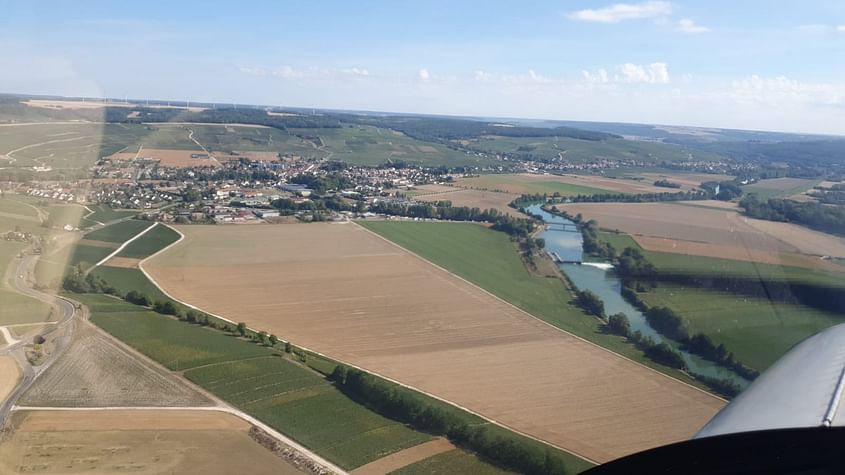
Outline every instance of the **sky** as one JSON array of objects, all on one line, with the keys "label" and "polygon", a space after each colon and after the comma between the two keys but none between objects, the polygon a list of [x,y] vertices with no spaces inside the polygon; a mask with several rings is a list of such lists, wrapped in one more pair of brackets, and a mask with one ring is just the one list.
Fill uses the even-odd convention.
[{"label": "sky", "polygon": [[96,97],[101,96],[454,115],[648,123],[818,133],[845,134],[845,0],[780,1],[742,0],[612,2],[598,1],[319,1],[217,2],[170,1],[116,2],[92,1],[0,2],[0,92]]}]

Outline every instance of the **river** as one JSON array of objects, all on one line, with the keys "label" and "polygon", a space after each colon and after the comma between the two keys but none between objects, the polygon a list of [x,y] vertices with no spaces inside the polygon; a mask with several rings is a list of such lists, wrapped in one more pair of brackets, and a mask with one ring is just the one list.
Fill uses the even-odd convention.
[{"label": "river", "polygon": [[558,254],[565,263],[557,264],[578,289],[589,289],[601,298],[604,303],[606,315],[610,315],[621,312],[627,315],[632,331],[638,330],[645,336],[649,336],[657,342],[665,342],[677,350],[682,356],[690,371],[711,377],[731,380],[744,389],[750,382],[726,368],[683,350],[680,344],[663,336],[651,327],[642,313],[623,298],[621,294],[622,283],[613,271],[609,262],[589,262],[581,263],[583,259],[583,240],[580,231],[575,231],[575,223],[562,217],[544,211],[539,203],[527,207],[527,211],[542,218],[546,224],[559,225],[548,228],[538,236],[545,240],[545,250]]}]

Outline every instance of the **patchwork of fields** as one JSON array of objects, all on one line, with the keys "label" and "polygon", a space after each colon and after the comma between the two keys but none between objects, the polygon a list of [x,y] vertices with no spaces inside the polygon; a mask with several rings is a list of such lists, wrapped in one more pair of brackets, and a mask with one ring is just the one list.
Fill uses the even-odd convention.
[{"label": "patchwork of fields", "polygon": [[[687,438],[722,406],[722,401],[551,327],[355,225],[317,224],[304,226],[244,227],[180,226],[187,239],[144,264],[151,276],[173,296],[217,314],[275,333],[301,345],[347,361],[427,391],[591,459],[604,461],[649,447]],[[569,308],[564,290],[559,295],[561,309]],[[632,426],[640,428],[635,434],[623,428]]]},{"label": "patchwork of fields", "polygon": [[129,473],[147,475],[170,473],[197,475],[212,473],[244,473],[268,475],[293,475],[303,473],[258,444],[248,436],[249,424],[234,416],[220,412],[181,410],[102,410],[98,411],[16,411],[11,424],[15,429],[0,445],[0,472],[12,475],[31,473],[63,474],[74,473],[103,474]]},{"label": "patchwork of fields", "polygon": [[465,189],[455,187],[444,191],[441,190],[442,186],[436,185],[424,185],[416,187],[414,198],[415,200],[428,202],[449,201],[456,207],[476,207],[482,210],[487,209],[494,209],[503,214],[508,214],[519,217],[523,217],[526,215],[508,205],[519,195],[508,193]]},{"label": "patchwork of fields", "polygon": [[595,219],[601,228],[620,231],[631,235],[643,249],[663,252],[742,260],[773,264],[835,270],[832,263],[822,260],[821,256],[845,256],[845,239],[815,231],[794,224],[760,220],[743,216],[733,211],[664,203],[581,203],[557,206],[572,215],[581,214],[586,219]]}]

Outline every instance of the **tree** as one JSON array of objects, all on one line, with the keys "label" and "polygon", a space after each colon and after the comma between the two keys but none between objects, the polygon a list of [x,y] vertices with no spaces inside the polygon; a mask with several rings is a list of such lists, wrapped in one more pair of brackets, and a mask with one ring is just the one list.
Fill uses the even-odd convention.
[{"label": "tree", "polygon": [[186,314],[186,321],[190,323],[194,323],[198,320],[197,316],[197,312],[193,310],[188,310]]},{"label": "tree", "polygon": [[267,342],[268,334],[264,331],[260,331],[257,336],[257,341],[262,345],[267,346]]},{"label": "tree", "polygon": [[240,322],[237,326],[237,333],[242,337],[246,335],[246,332],[247,328],[245,323],[244,322]]},{"label": "tree", "polygon": [[605,314],[604,303],[596,294],[589,290],[576,291],[576,304],[588,313],[604,319]]},{"label": "tree", "polygon": [[628,318],[625,314],[620,312],[610,316],[606,327],[611,333],[627,337],[630,336],[631,332],[630,324]]},{"label": "tree", "polygon": [[278,338],[273,334],[272,333],[269,337],[270,346],[275,347],[278,342]]},{"label": "tree", "polygon": [[172,301],[156,301],[153,307],[153,309],[155,312],[167,315],[175,315],[178,311],[175,305]]},{"label": "tree", "polygon": [[284,349],[285,353],[291,353],[292,349],[292,346],[290,342],[285,342],[285,347]]}]

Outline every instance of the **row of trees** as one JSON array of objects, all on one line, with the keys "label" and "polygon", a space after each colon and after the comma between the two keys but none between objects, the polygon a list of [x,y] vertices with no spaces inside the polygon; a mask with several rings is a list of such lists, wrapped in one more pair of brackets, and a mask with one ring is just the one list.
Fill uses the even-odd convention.
[{"label": "row of trees", "polygon": [[688,191],[653,193],[628,194],[624,193],[581,194],[568,198],[571,202],[582,203],[617,202],[630,203],[662,202],[700,200],[709,199],[714,196],[709,193],[697,190],[688,190]]},{"label": "row of trees", "polygon": [[679,189],[681,188],[681,184],[674,182],[671,181],[667,179],[659,179],[654,182],[653,185],[657,187],[662,187],[666,188]]},{"label": "row of trees", "polygon": [[790,200],[771,198],[764,200],[754,194],[749,194],[741,200],[739,204],[744,210],[746,215],[756,218],[774,221],[791,222],[803,225],[824,232],[845,236],[845,206],[827,205],[815,202],[799,202]]},{"label": "row of trees", "polygon": [[447,436],[455,444],[478,453],[481,457],[499,466],[526,474],[563,474],[567,473],[563,460],[550,452],[516,438],[507,438],[491,434],[484,426],[472,425],[411,392],[356,369],[338,365],[328,377],[341,391],[370,408],[388,417],[409,424],[419,430]]}]

